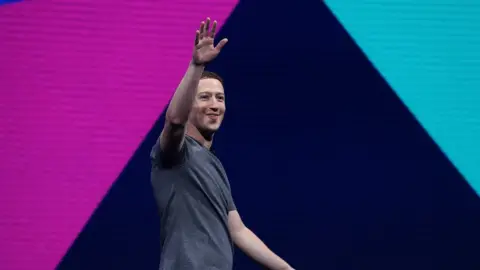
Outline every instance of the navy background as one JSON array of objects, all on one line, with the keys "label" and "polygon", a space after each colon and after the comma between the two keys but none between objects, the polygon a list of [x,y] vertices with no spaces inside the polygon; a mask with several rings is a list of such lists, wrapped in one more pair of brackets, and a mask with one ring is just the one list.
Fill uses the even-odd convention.
[{"label": "navy background", "polygon": [[[209,68],[224,76],[227,96],[227,115],[222,129],[216,137],[215,148],[229,175],[237,206],[246,224],[264,240],[272,249],[298,269],[367,269],[371,270],[480,269],[480,200],[355,44],[340,24],[321,1],[298,0],[293,2],[258,0],[242,0],[218,35],[231,39],[220,56]],[[163,116],[158,121],[57,268],[63,270],[72,269],[157,269],[159,261],[159,221],[150,183],[150,166],[149,153],[163,125]],[[240,252],[236,252],[235,269],[262,269]]]},{"label": "navy background", "polygon": [[0,0],[0,4],[3,4],[17,2],[21,0]]}]

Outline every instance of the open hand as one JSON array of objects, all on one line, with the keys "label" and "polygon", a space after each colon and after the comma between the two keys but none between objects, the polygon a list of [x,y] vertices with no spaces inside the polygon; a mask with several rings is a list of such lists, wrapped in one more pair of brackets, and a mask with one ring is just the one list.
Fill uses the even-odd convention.
[{"label": "open hand", "polygon": [[214,21],[210,30],[210,18],[206,18],[206,22],[202,21],[200,27],[196,32],[195,46],[193,54],[193,59],[194,63],[198,65],[202,65],[206,64],[216,58],[222,49],[228,41],[226,38],[221,40],[215,47],[214,44],[214,40],[217,23],[218,22]]}]

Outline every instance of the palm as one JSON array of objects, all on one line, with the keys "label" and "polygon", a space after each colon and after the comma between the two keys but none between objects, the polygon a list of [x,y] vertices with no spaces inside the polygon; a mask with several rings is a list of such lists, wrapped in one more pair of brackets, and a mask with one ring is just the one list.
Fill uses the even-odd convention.
[{"label": "palm", "polygon": [[214,47],[214,40],[217,23],[215,20],[210,30],[210,20],[211,19],[207,18],[206,23],[202,22],[199,30],[197,30],[194,50],[193,55],[193,60],[198,64],[205,64],[213,60],[219,53],[223,47],[227,43],[227,39],[222,40]]}]

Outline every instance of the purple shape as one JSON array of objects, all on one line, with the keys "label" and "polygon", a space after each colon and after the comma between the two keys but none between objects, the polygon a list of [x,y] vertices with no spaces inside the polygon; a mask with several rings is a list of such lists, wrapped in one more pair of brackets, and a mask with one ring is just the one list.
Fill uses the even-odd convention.
[{"label": "purple shape", "polygon": [[207,15],[223,23],[236,4],[235,0],[172,1],[91,1],[28,1],[0,7],[0,151],[1,160],[0,171],[0,217],[0,269],[53,269],[62,257],[161,112],[181,78],[189,60],[195,31],[201,21]]}]

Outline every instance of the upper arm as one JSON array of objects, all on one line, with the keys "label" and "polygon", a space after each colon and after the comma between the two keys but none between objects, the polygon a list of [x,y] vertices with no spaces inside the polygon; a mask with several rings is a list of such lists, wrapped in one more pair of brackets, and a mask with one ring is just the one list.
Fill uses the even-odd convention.
[{"label": "upper arm", "polygon": [[237,210],[233,210],[228,212],[228,228],[231,235],[235,235],[235,233],[237,233],[241,231],[246,227],[243,222]]},{"label": "upper arm", "polygon": [[181,148],[184,141],[185,135],[185,124],[176,124],[171,122],[167,120],[165,123],[164,128],[161,133],[159,140],[160,140],[160,146],[161,150],[165,153],[172,153],[179,152]]},{"label": "upper arm", "polygon": [[173,165],[176,163],[180,162],[181,154],[185,139],[185,125],[181,124],[175,124],[169,121],[166,121],[164,128],[161,133],[157,142],[158,146],[158,151],[160,151],[162,155],[158,155],[162,162]]}]

